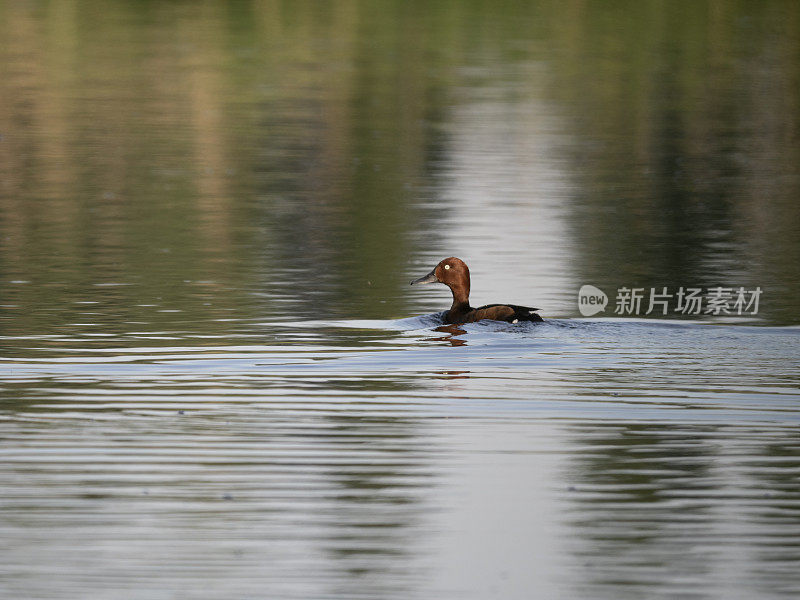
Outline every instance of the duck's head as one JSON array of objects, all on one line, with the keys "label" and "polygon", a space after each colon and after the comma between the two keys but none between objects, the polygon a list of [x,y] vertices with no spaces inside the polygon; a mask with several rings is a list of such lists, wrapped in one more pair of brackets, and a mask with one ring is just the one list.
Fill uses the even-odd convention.
[{"label": "duck's head", "polygon": [[411,282],[411,285],[433,283],[442,283],[452,288],[466,288],[468,293],[470,281],[469,269],[463,261],[455,257],[450,257],[441,261],[430,273]]}]

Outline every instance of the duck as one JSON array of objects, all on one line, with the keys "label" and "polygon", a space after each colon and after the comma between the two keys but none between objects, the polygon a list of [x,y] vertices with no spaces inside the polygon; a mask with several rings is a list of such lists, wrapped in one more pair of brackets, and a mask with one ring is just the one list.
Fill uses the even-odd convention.
[{"label": "duck", "polygon": [[486,319],[514,323],[522,321],[537,322],[542,322],[543,318],[535,312],[541,309],[509,304],[490,304],[475,308],[469,305],[470,277],[469,269],[465,262],[455,257],[448,257],[439,262],[430,273],[412,281],[410,285],[437,283],[441,283],[448,286],[452,292],[453,300],[452,306],[444,315],[445,324],[458,324],[475,322]]}]

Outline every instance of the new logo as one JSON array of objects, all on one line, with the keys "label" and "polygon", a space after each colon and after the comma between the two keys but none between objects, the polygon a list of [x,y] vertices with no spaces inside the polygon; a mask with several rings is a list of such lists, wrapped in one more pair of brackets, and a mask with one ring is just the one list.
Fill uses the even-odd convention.
[{"label": "new logo", "polygon": [[592,285],[587,284],[581,287],[578,294],[578,307],[581,314],[587,317],[592,316],[600,312],[604,311],[608,303],[608,297],[603,291]]}]

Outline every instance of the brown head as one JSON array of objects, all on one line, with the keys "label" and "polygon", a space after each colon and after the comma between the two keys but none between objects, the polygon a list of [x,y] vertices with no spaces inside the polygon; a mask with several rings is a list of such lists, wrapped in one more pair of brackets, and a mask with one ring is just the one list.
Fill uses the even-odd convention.
[{"label": "brown head", "polygon": [[411,282],[411,285],[431,283],[442,283],[448,286],[453,293],[454,305],[458,303],[463,303],[468,304],[468,299],[470,288],[470,276],[468,267],[463,261],[455,257],[450,257],[441,261],[431,272],[424,276]]}]

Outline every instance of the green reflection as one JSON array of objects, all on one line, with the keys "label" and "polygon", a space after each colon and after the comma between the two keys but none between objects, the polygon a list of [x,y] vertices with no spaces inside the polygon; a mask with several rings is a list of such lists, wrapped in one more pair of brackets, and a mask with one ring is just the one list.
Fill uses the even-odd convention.
[{"label": "green reflection", "polygon": [[[53,2],[0,4],[0,178],[0,321],[6,334],[155,331],[225,335],[269,319],[392,318],[423,311],[406,286],[411,263],[442,249],[442,232],[457,229],[462,217],[458,201],[442,197],[442,186],[452,175],[454,113],[480,96],[527,111],[539,101],[555,107],[563,167],[577,187],[565,193],[565,259],[577,282],[603,286],[760,285],[765,289],[763,315],[774,323],[793,323],[800,304],[800,213],[794,208],[798,192],[798,8],[790,3],[696,3],[685,9],[669,3],[431,3],[371,2],[315,3]],[[487,206],[488,239],[465,240],[477,255],[502,243],[521,248],[504,270],[540,250],[535,239],[508,239]],[[536,192],[511,177],[485,184],[521,198]],[[542,291],[570,298],[578,288]]]}]

